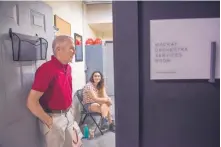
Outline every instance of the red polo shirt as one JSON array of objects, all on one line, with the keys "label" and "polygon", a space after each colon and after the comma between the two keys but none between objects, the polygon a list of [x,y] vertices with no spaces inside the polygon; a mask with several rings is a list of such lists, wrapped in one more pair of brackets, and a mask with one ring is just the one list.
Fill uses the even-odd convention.
[{"label": "red polo shirt", "polygon": [[37,70],[35,74],[35,78],[34,82],[32,86],[32,89],[37,91],[44,92],[43,96],[40,99],[40,104],[41,104],[43,108],[47,109],[56,110],[64,110],[68,108],[72,103],[72,83],[71,68],[69,64],[65,65],[61,63],[53,56],[52,56],[50,61],[47,62],[41,65]]}]

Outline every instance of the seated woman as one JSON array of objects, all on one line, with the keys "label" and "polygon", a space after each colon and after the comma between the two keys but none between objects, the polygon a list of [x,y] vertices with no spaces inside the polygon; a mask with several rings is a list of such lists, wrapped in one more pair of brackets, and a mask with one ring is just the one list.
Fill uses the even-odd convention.
[{"label": "seated woman", "polygon": [[107,127],[109,121],[109,128],[111,131],[115,131],[115,128],[110,111],[110,107],[112,104],[111,100],[107,95],[106,90],[104,86],[104,81],[102,73],[98,71],[94,71],[96,72],[93,72],[90,78],[90,81],[84,86],[83,91],[83,103],[85,107],[88,111],[101,113],[102,117],[102,124],[101,129],[103,129]]}]

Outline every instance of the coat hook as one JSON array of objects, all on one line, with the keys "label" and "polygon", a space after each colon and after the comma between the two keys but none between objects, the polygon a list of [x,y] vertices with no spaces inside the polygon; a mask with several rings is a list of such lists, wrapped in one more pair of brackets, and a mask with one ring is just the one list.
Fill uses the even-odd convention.
[{"label": "coat hook", "polygon": [[12,28],[9,28],[9,35],[11,39],[12,37]]}]

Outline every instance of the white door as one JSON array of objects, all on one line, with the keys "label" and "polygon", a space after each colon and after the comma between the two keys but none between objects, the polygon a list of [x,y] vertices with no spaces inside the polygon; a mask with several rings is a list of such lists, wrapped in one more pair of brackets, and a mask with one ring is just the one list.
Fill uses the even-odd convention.
[{"label": "white door", "polygon": [[38,34],[38,36],[45,38],[48,42],[48,52],[47,56],[49,60],[52,53],[51,47],[53,36],[53,19],[52,8],[46,4],[42,2],[36,2],[30,1],[24,2],[14,1],[16,2],[8,1],[1,1],[0,4],[0,147],[42,147],[40,139],[39,131],[36,119],[26,108],[26,99],[32,83],[37,66],[38,68],[44,61],[36,61],[38,62],[31,61],[21,62],[13,61],[12,54],[12,48],[11,41],[9,37],[9,28],[12,28],[13,32],[30,35]]}]

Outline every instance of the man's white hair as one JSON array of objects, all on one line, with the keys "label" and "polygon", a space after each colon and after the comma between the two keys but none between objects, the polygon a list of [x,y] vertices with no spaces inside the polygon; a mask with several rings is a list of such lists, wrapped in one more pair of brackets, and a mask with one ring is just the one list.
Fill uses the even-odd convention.
[{"label": "man's white hair", "polygon": [[56,52],[56,48],[58,47],[58,45],[63,43],[67,41],[67,40],[71,40],[74,41],[74,40],[71,36],[65,35],[59,35],[58,37],[57,35],[53,41],[52,46],[54,56]]}]

